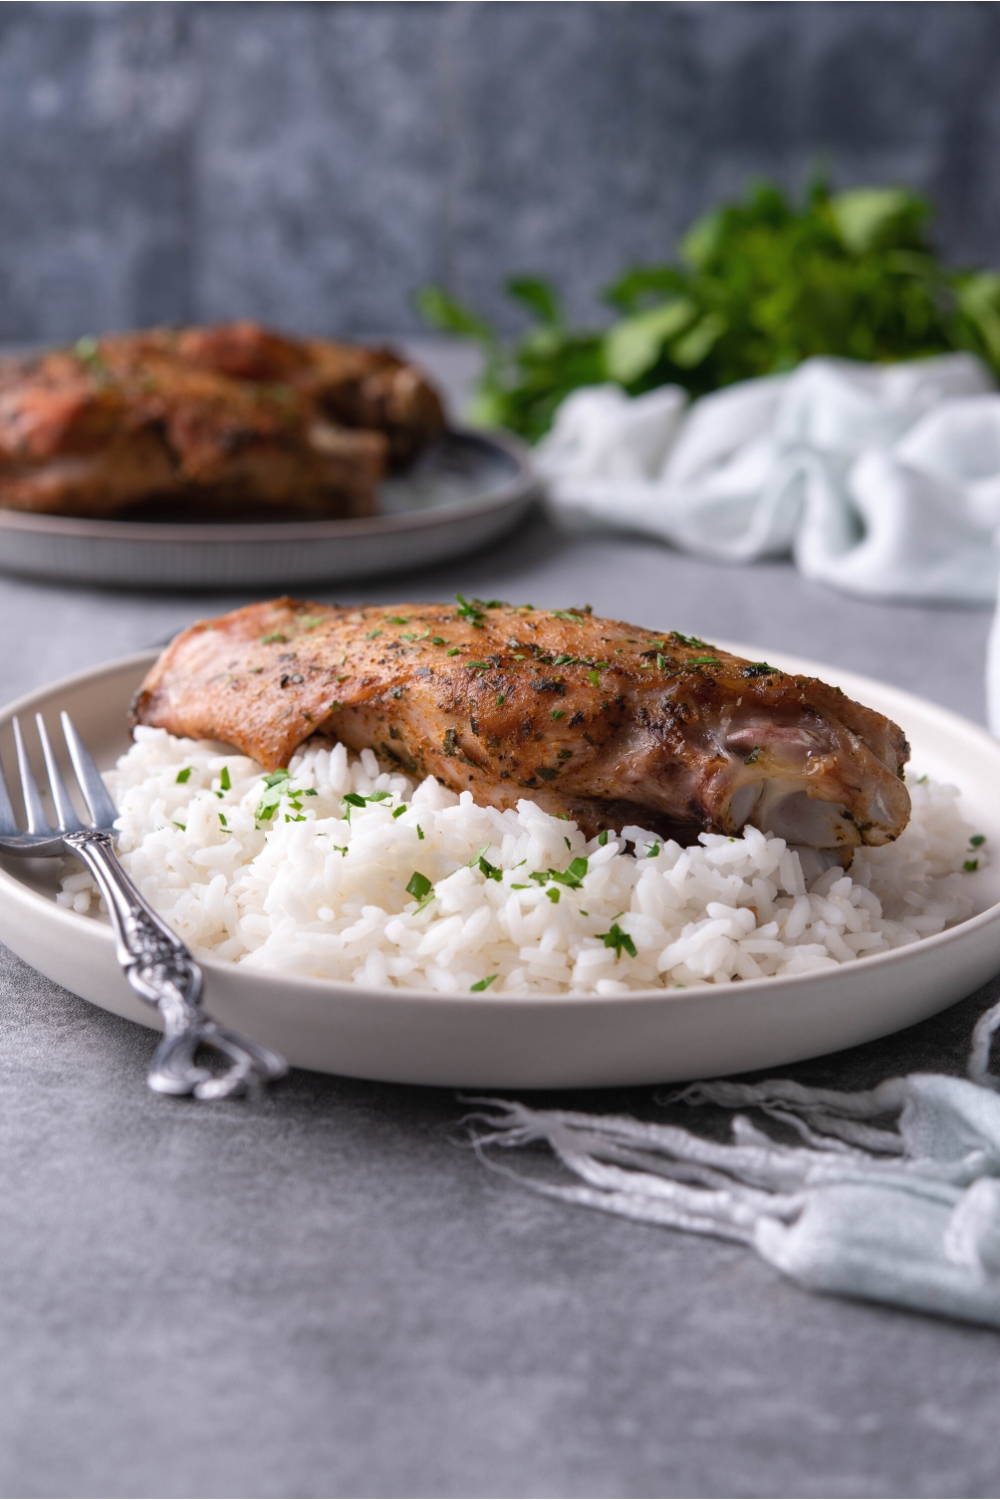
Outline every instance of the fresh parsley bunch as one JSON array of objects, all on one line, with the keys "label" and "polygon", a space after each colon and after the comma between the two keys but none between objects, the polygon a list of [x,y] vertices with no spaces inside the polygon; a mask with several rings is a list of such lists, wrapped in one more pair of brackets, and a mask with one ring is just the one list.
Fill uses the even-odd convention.
[{"label": "fresh parsley bunch", "polygon": [[743,379],[789,370],[808,356],[824,354],[878,362],[922,357],[958,349],[972,350],[1000,374],[1000,274],[947,268],[936,256],[927,235],[930,204],[905,188],[866,188],[834,194],[820,181],[812,183],[801,206],[794,206],[777,187],[764,183],[753,187],[743,202],[724,205],[696,222],[680,244],[680,262],[633,269],[601,294],[617,316],[607,329],[576,329],[566,323],[555,288],[536,278],[515,278],[506,289],[531,315],[532,325],[520,339],[506,345],[493,328],[438,287],[423,288],[416,300],[427,322],[441,330],[480,342],[485,365],[471,416],[481,424],[507,427],[534,442],[547,431],[560,400],[579,386],[612,381],[634,395],[671,382],[697,396]]}]

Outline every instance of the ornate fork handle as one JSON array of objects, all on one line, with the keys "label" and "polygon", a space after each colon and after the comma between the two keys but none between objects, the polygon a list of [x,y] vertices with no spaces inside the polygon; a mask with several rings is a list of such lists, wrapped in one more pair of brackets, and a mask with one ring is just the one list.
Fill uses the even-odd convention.
[{"label": "ornate fork handle", "polygon": [[[217,1099],[245,1092],[249,1085],[280,1078],[288,1069],[280,1055],[243,1039],[219,1026],[201,1007],[202,971],[183,943],[146,903],[119,863],[112,836],[102,831],[88,829],[64,834],[64,846],[85,864],[105,897],[116,938],[117,957],[133,990],[142,1000],[158,1009],[164,1022],[164,1037],[156,1052],[147,1080],[154,1091],[174,1095],[194,1094],[198,1099]],[[213,1047],[230,1060],[231,1066],[217,1077],[194,1063],[195,1050],[202,1045]]]}]

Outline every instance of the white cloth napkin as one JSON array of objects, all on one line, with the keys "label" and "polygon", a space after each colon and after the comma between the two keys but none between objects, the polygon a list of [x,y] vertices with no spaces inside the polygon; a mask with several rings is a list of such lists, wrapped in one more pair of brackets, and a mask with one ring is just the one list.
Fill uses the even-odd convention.
[{"label": "white cloth napkin", "polygon": [[661,537],[683,549],[736,563],[790,553],[805,576],[868,598],[985,603],[996,599],[999,561],[993,538],[1000,523],[1000,398],[989,370],[975,357],[960,353],[881,367],[826,357],[807,360],[792,373],[735,384],[688,405],[684,391],[670,386],[633,399],[613,385],[581,389],[565,399],[535,456],[557,513],[571,521],[638,529]]},{"label": "white cloth napkin", "polygon": [[732,1141],[719,1143],[676,1126],[652,1125],[628,1118],[539,1110],[503,1100],[483,1100],[495,1113],[473,1116],[475,1145],[485,1162],[497,1166],[487,1149],[545,1142],[582,1186],[511,1173],[541,1194],[653,1224],[745,1242],[779,1270],[810,1289],[886,1302],[1000,1327],[1000,1082],[988,1072],[989,1041],[1000,1023],[1000,1006],[993,1007],[976,1024],[967,1078],[918,1074],[887,1080],[868,1092],[852,1093],[809,1088],[784,1079],[752,1085],[724,1082],[696,1084],[675,1097],[687,1103],[755,1109],[799,1138],[797,1144],[780,1143],[743,1114],[732,1119]]}]

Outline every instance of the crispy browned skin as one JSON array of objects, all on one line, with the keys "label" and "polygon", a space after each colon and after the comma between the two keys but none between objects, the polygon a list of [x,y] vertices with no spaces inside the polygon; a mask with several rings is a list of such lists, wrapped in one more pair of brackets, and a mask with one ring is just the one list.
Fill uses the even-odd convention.
[{"label": "crispy browned skin", "polygon": [[689,842],[704,830],[734,834],[748,822],[800,844],[829,849],[890,842],[906,825],[911,804],[901,778],[909,747],[899,727],[816,679],[793,677],[677,634],[655,633],[576,611],[554,612],[507,606],[422,604],[344,609],[282,598],[196,624],[167,647],[136,697],[133,722],[163,727],[175,735],[217,739],[237,747],[269,769],[286,765],[298,744],[320,729],[356,750],[371,745],[384,760],[419,778],[431,774],[456,791],[470,790],[477,801],[506,808],[524,797],[578,822],[589,833],[636,823]]},{"label": "crispy browned skin", "polygon": [[33,358],[0,361],[0,507],[105,518],[151,500],[201,508],[294,507],[297,514],[336,516],[369,514],[375,507],[376,486],[389,465],[410,460],[445,424],[439,399],[420,372],[388,351],[285,338],[250,322],[210,328],[159,330],[111,336]]}]

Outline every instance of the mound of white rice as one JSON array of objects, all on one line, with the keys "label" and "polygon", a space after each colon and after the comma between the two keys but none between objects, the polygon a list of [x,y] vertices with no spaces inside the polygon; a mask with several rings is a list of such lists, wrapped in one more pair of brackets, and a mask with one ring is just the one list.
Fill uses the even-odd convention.
[{"label": "mound of white rice", "polygon": [[[444,993],[618,993],[810,972],[911,943],[967,916],[972,908],[963,871],[982,857],[979,839],[958,813],[956,789],[920,779],[910,784],[914,816],[898,842],[883,849],[857,851],[850,872],[749,827],[740,839],[703,834],[699,846],[684,849],[637,827],[588,841],[575,825],[522,800],[514,812],[482,807],[428,779],[420,784],[380,768],[374,754],[312,741],[294,757],[288,772],[266,777],[257,763],[212,743],[174,738],[162,730],[139,728],[133,745],[106,779],[121,811],[119,850],[132,879],[197,954],[284,973]],[[90,876],[74,864],[57,899],[77,912],[98,914],[103,906]]]}]

